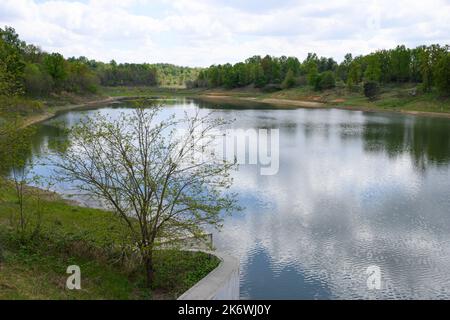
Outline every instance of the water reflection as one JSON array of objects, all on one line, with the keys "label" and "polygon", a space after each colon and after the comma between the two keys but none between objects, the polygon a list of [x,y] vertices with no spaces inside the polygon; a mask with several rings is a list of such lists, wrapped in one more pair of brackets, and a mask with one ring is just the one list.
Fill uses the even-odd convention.
[{"label": "water reflection", "polygon": [[364,135],[365,149],[370,152],[384,152],[391,157],[396,157],[404,153],[409,153],[413,159],[415,167],[419,170],[423,171],[427,169],[428,164],[447,166],[449,161],[450,139],[450,132],[447,119],[431,118],[423,118],[399,116],[393,116],[386,121],[386,119],[367,123],[364,127]]},{"label": "water reflection", "polygon": [[[216,246],[237,256],[241,261],[241,298],[450,298],[450,120],[444,119],[338,110],[308,109],[262,109],[246,106],[237,109],[235,105],[183,100],[172,103],[163,111],[167,114],[200,108],[215,111],[218,116],[236,120],[232,127],[242,129],[280,129],[280,171],[275,176],[260,176],[258,166],[243,165],[235,175],[234,191],[238,192],[240,204],[246,208],[243,212],[226,219],[223,231],[215,234]],[[62,141],[67,138],[57,126],[59,120],[69,125],[94,114],[94,110],[68,113],[41,126],[34,140],[33,154],[37,158],[51,141]],[[382,269],[382,291],[368,291],[366,284],[366,267],[377,264]],[[125,108],[102,108],[101,113],[117,116],[119,112],[130,112]],[[51,168],[42,165],[39,172],[47,174],[51,173]]]}]

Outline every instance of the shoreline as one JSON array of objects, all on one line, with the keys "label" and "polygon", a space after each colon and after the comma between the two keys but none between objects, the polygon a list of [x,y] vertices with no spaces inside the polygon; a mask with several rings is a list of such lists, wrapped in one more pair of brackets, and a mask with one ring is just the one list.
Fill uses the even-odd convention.
[{"label": "shoreline", "polygon": [[192,97],[204,100],[242,101],[269,104],[276,106],[299,108],[326,109],[334,109],[354,111],[388,113],[418,116],[433,117],[446,118],[450,118],[450,113],[407,110],[400,109],[400,110],[385,109],[357,106],[348,106],[336,104],[332,102],[317,102],[305,100],[299,100],[276,98],[243,97],[223,94],[219,95],[209,94],[199,94]]},{"label": "shoreline", "polygon": [[[194,99],[198,99],[206,101],[240,102],[268,104],[277,107],[319,109],[332,109],[378,113],[387,113],[426,117],[445,118],[450,118],[450,113],[407,110],[399,109],[399,110],[376,108],[360,106],[343,105],[341,101],[337,104],[330,102],[323,102],[304,100],[300,100],[252,96],[244,96],[228,95],[223,91],[218,93],[200,93],[182,94],[183,97]],[[78,104],[72,104],[55,107],[50,108],[43,113],[25,117],[21,127],[23,128],[43,122],[52,118],[64,112],[89,108],[94,108],[109,104],[128,100],[149,98],[150,95],[138,94],[131,96],[109,96],[103,99],[90,101]],[[152,93],[151,98],[164,99],[168,97]],[[174,97],[181,96],[177,91],[169,93]]]},{"label": "shoreline", "polygon": [[327,107],[325,103],[302,100],[283,99],[275,98],[268,98],[248,97],[244,97],[221,95],[201,94],[195,97],[205,100],[223,100],[238,101],[242,101],[260,103],[283,106],[303,108],[325,108]]},{"label": "shoreline", "polygon": [[104,99],[98,100],[89,101],[84,103],[76,104],[72,104],[55,107],[53,107],[41,114],[32,115],[32,116],[25,117],[24,121],[20,127],[23,128],[40,123],[55,117],[60,114],[64,112],[83,109],[86,108],[90,108],[100,106],[125,100],[130,100],[137,97],[129,97],[119,96],[117,97],[108,97]]}]

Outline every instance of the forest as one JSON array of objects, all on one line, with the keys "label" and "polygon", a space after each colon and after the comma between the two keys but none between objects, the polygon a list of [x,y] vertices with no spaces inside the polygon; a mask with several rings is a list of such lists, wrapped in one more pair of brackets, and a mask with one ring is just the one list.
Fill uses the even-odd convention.
[{"label": "forest", "polygon": [[450,96],[450,47],[438,45],[420,46],[411,49],[401,45],[389,50],[384,49],[365,55],[354,56],[349,52],[340,64],[331,57],[320,57],[315,53],[309,53],[303,62],[295,57],[254,56],[236,64],[213,65],[204,69],[177,66],[163,63],[149,64],[118,63],[113,60],[108,63],[101,62],[82,57],[64,58],[60,53],[47,53],[36,46],[22,41],[12,27],[0,28],[0,96],[24,95],[34,97],[42,97],[63,91],[80,94],[97,92],[99,86],[169,86],[195,88],[215,88],[222,87],[226,89],[241,88],[252,86],[267,92],[308,85],[319,91],[333,88],[337,85],[346,86],[352,91],[360,91],[362,86],[365,94],[370,97],[376,95],[379,87],[388,84],[417,83],[420,92],[429,92],[435,89],[442,96]]},{"label": "forest", "polygon": [[60,53],[46,53],[38,47],[20,40],[19,36],[12,27],[5,27],[4,29],[0,28],[0,96],[9,96],[24,95],[34,97],[41,97],[64,91],[78,94],[93,93],[97,92],[99,86],[183,86],[186,81],[194,79],[198,76],[199,69],[185,67],[181,67],[169,64],[147,64],[117,63],[113,60],[108,63],[91,60],[85,57],[73,57],[65,59]]},{"label": "forest", "polygon": [[357,90],[361,84],[376,86],[392,83],[404,83],[408,82],[420,84],[420,89],[425,93],[435,88],[443,95],[450,95],[450,47],[437,45],[421,46],[411,49],[402,45],[390,50],[379,50],[371,54],[354,56],[349,52],[341,63],[336,62],[333,58],[321,57],[314,53],[309,53],[306,59],[302,62],[296,57],[290,57],[254,56],[242,62],[234,64],[214,65],[201,71],[195,81],[187,83],[189,87],[206,87],[211,88],[222,87],[229,89],[253,86],[268,91],[272,91],[290,88],[296,86],[309,85],[318,91],[335,87],[337,83],[345,84],[350,90]]}]

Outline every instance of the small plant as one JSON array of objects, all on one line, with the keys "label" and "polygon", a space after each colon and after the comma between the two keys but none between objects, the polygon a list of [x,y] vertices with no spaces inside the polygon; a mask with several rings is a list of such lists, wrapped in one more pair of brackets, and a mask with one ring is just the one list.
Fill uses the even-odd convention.
[{"label": "small plant", "polygon": [[377,82],[373,81],[369,81],[364,83],[364,95],[371,100],[375,100],[378,95],[379,95],[380,89],[379,85]]},{"label": "small plant", "polygon": [[35,175],[30,169],[32,167],[30,154],[31,144],[31,137],[34,132],[31,128],[21,128],[18,124],[7,127],[2,137],[3,140],[0,146],[0,156],[1,164],[0,171],[6,176],[0,181],[5,187],[12,185],[14,192],[14,204],[11,208],[11,224],[24,241],[29,237],[33,238],[39,234],[40,230],[40,222],[43,209],[42,202],[42,191],[36,188],[29,187],[29,185],[39,183],[39,176]]},{"label": "small plant", "polygon": [[5,260],[3,252],[3,245],[1,241],[2,241],[0,238],[0,267],[1,265]]}]

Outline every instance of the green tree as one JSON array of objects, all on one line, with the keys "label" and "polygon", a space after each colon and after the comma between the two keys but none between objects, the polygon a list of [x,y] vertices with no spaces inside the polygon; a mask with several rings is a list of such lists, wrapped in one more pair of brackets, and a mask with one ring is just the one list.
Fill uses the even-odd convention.
[{"label": "green tree", "polygon": [[28,63],[25,68],[24,76],[24,80],[25,92],[30,95],[35,96],[46,96],[51,93],[53,86],[53,80],[51,76],[40,66],[42,65],[32,63]]},{"label": "green tree", "polygon": [[56,87],[60,88],[63,86],[63,82],[67,76],[66,66],[66,62],[64,58],[61,54],[54,53],[45,56],[44,60],[44,64],[48,73],[52,78]]},{"label": "green tree", "polygon": [[391,81],[392,75],[392,68],[391,66],[392,64],[390,52],[387,50],[380,50],[375,53],[375,54],[378,58],[380,68],[381,72],[380,78],[380,82],[385,83],[387,83]]},{"label": "green tree", "polygon": [[210,87],[216,87],[220,85],[221,84],[220,80],[219,67],[217,66],[211,66],[208,70],[208,83]]},{"label": "green tree", "polygon": [[365,60],[367,64],[366,69],[364,73],[364,79],[367,81],[372,81],[379,82],[381,79],[381,65],[378,57],[376,54],[372,54],[367,56]]},{"label": "green tree", "polygon": [[425,46],[421,46],[413,49],[411,49],[411,60],[410,73],[411,71],[410,80],[413,82],[417,83],[422,82],[421,71],[421,65],[422,53],[426,48]]},{"label": "green tree", "polygon": [[222,69],[222,77],[223,85],[228,89],[230,89],[236,87],[237,82],[233,68],[231,64],[225,64]]},{"label": "green tree", "polygon": [[374,100],[377,96],[378,95],[380,90],[379,85],[377,82],[373,81],[368,81],[364,83],[364,95],[371,100]]},{"label": "green tree", "polygon": [[281,64],[281,68],[282,74],[284,77],[284,79],[289,71],[290,70],[293,72],[294,76],[298,76],[300,73],[301,64],[297,58],[295,57],[289,57],[285,59],[284,59],[282,63]]},{"label": "green tree", "polygon": [[435,75],[435,80],[436,86],[439,91],[441,95],[450,96],[450,53],[447,53],[440,58],[436,64],[434,73]]},{"label": "green tree", "polygon": [[291,69],[289,69],[284,80],[282,84],[282,88],[286,89],[291,88],[295,86],[296,82],[295,78],[294,73]]},{"label": "green tree", "polygon": [[241,87],[245,86],[249,84],[249,79],[248,81],[249,75],[247,68],[245,64],[241,62],[242,63],[238,63],[233,67],[236,79],[236,86]]},{"label": "green tree", "polygon": [[307,80],[307,83],[312,86],[315,86],[317,79],[318,75],[318,67],[316,62],[314,61],[309,61],[305,67]]},{"label": "green tree", "polygon": [[333,72],[331,71],[325,71],[316,77],[316,80],[314,85],[314,89],[317,90],[322,90],[331,89],[335,87],[335,77]]},{"label": "green tree", "polygon": [[317,76],[318,77],[319,72],[318,67],[319,60],[316,54],[314,53],[308,53],[308,55],[302,65],[302,74],[306,75],[307,83],[311,86],[315,86]]},{"label": "green tree", "polygon": [[18,95],[23,92],[23,74],[25,66],[21,50],[23,44],[19,39],[14,29],[7,27],[4,29],[0,29],[0,95],[11,96]]},{"label": "green tree", "polygon": [[264,71],[261,65],[259,64],[255,64],[253,67],[253,73],[254,83],[256,87],[260,88],[264,87],[267,83],[267,80],[264,74]]},{"label": "green tree", "polygon": [[268,55],[266,55],[261,61],[261,66],[263,70],[265,79],[266,79],[266,83],[280,83],[280,66],[277,59],[272,57]]},{"label": "green tree", "polygon": [[321,73],[327,71],[335,71],[337,67],[337,63],[335,62],[333,58],[331,58],[321,57],[318,61],[318,71]]},{"label": "green tree", "polygon": [[353,57],[351,53],[347,53],[349,54],[346,54],[344,60],[337,68],[337,74],[340,79],[345,82],[347,81],[350,66],[353,60]]},{"label": "green tree", "polygon": [[17,229],[21,242],[30,236],[33,237],[38,235],[40,227],[41,208],[40,203],[33,202],[36,198],[40,199],[42,193],[38,190],[29,188],[27,185],[38,182],[39,177],[31,171],[32,164],[31,149],[31,138],[34,133],[34,129],[29,127],[23,129],[20,125],[20,122],[12,122],[2,127],[0,134],[2,138],[0,142],[0,183],[5,181],[4,178],[7,178],[14,188],[15,201],[12,210],[13,215],[11,220],[13,227]]},{"label": "green tree", "polygon": [[96,74],[89,69],[88,65],[79,61],[75,61],[68,63],[68,69],[67,78],[65,82],[65,88],[72,92],[81,93],[87,92],[94,93],[97,91],[99,80]]},{"label": "green tree", "polygon": [[[112,124],[108,118],[100,116],[82,123],[71,129],[72,145],[66,152],[60,154],[62,160],[55,164],[67,180],[76,182],[78,189],[106,202],[126,225],[144,263],[148,287],[152,286],[154,272],[153,261],[153,254],[158,242],[183,239],[189,236],[202,236],[202,225],[220,226],[221,214],[230,213],[236,209],[234,195],[226,191],[232,182],[229,173],[235,164],[214,157],[213,151],[216,143],[217,131],[225,123],[221,120],[198,114],[178,120],[171,118],[161,121],[158,117],[161,108],[155,107],[149,108],[135,108],[131,117],[123,115]],[[186,128],[185,132],[180,135],[179,128]]]},{"label": "green tree", "polygon": [[[14,75],[13,75],[9,72],[8,71],[7,65],[0,57],[0,96],[11,96],[17,94],[18,90],[16,84],[18,84],[18,82],[14,79]],[[0,46],[0,56],[2,50]]]},{"label": "green tree", "polygon": [[391,51],[391,58],[392,64],[391,64],[393,80],[399,82],[404,82],[409,80],[410,72],[411,61],[411,57],[410,50],[403,45],[401,46],[397,46],[397,48]]},{"label": "green tree", "polygon": [[429,92],[431,89],[433,82],[433,77],[432,79],[433,74],[431,56],[430,52],[428,48],[422,48],[424,49],[419,52],[419,63],[418,61],[419,66],[420,74],[422,82],[422,87],[425,92]]},{"label": "green tree", "polygon": [[350,65],[349,71],[347,79],[347,85],[349,88],[353,88],[353,86],[357,85],[360,83],[361,79],[361,72],[362,74],[361,64],[358,62],[360,61],[353,60],[351,64]]}]

